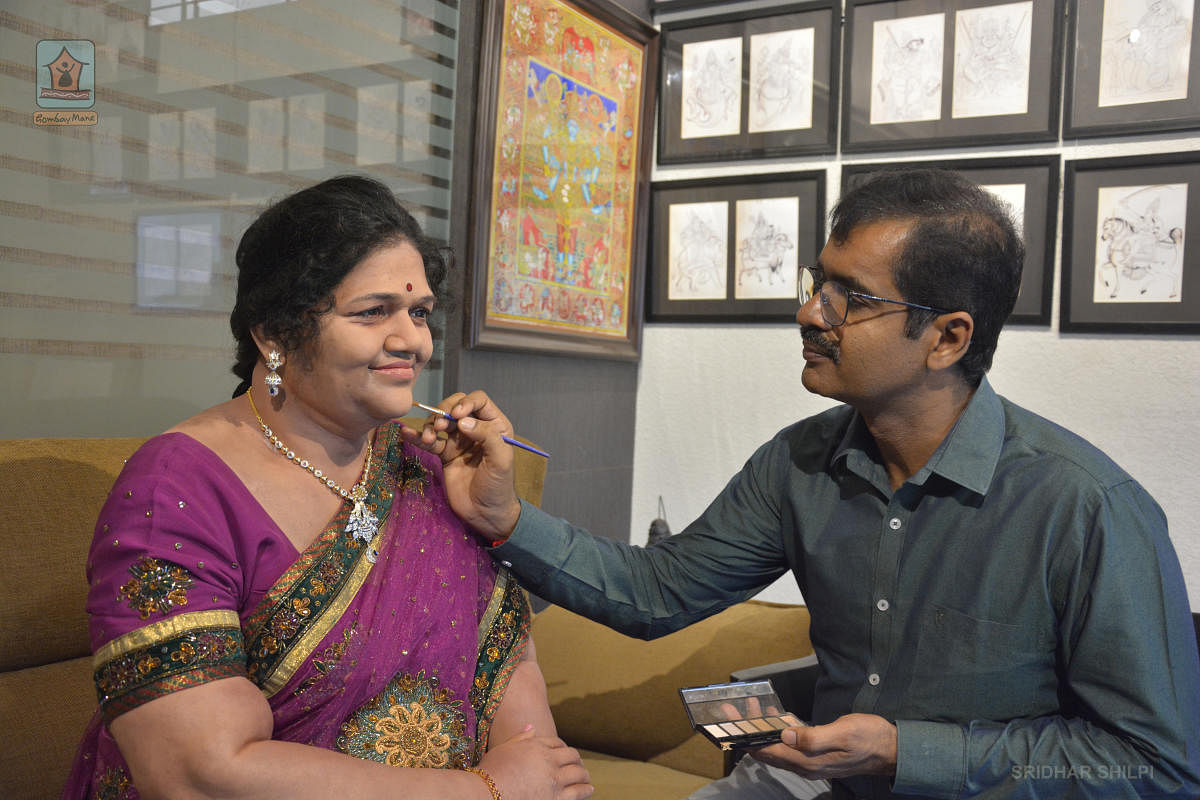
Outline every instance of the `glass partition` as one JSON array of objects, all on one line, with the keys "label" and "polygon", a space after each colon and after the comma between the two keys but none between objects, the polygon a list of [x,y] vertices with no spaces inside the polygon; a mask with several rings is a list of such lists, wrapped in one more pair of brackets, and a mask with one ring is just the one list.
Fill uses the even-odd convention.
[{"label": "glass partition", "polygon": [[[0,14],[0,95],[4,148],[0,194],[0,437],[149,435],[229,396],[235,385],[228,317],[235,291],[234,249],[245,226],[269,201],[326,177],[349,172],[367,173],[390,185],[432,235],[448,240],[453,115],[458,19],[457,0],[126,0],[82,3],[75,0],[6,0]],[[418,389],[427,400],[441,399],[440,350]]]}]

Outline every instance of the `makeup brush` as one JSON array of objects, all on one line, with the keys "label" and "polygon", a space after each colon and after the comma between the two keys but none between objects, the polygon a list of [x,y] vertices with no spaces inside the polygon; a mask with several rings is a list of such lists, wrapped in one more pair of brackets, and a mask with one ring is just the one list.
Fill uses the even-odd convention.
[{"label": "makeup brush", "polygon": [[[511,445],[525,450],[546,458],[550,457],[549,453],[515,439],[508,436],[502,435],[502,439],[507,443]],[[436,407],[417,402],[414,405],[433,414],[439,415],[451,421],[456,421],[450,414]]]}]

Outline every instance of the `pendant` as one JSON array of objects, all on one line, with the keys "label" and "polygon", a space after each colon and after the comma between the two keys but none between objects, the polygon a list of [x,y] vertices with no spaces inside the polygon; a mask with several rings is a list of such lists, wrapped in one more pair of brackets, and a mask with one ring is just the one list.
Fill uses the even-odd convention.
[{"label": "pendant", "polygon": [[355,503],[344,531],[349,534],[356,540],[366,544],[370,543],[375,536],[379,526],[379,520],[371,510],[367,508],[363,500],[359,499]]}]

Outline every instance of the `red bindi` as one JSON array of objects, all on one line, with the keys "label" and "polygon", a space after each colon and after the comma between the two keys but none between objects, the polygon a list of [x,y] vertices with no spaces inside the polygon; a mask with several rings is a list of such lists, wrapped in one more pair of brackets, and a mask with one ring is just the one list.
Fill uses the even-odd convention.
[{"label": "red bindi", "polygon": [[409,291],[413,291],[413,287],[412,283],[407,283],[405,288]]}]

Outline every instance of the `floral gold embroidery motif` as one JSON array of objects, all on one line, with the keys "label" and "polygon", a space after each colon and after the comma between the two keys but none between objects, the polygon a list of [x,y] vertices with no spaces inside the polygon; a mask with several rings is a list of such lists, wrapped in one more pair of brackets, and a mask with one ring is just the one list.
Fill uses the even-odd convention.
[{"label": "floral gold embroidery motif", "polygon": [[404,673],[397,675],[384,691],[343,723],[337,743],[338,749],[350,755],[399,767],[462,768],[470,763],[470,743],[464,739],[465,723],[461,700],[454,699],[453,692],[441,687],[436,676],[426,676],[423,669],[415,676]]},{"label": "floral gold embroidery motif", "polygon": [[416,456],[404,458],[398,469],[397,480],[397,488],[400,493],[415,492],[423,497],[425,489],[430,479],[429,473]]},{"label": "floral gold embroidery motif", "polygon": [[314,656],[312,663],[318,674],[306,678],[293,693],[296,697],[318,683],[338,666],[356,632],[357,620],[353,625],[343,630],[341,640],[335,642],[324,649],[319,656]]},{"label": "floral gold embroidery motif", "polygon": [[122,768],[110,767],[103,772],[97,784],[97,800],[126,800],[132,797],[131,788],[131,780]]},{"label": "floral gold embroidery motif", "polygon": [[132,609],[138,611],[141,619],[147,619],[156,612],[166,615],[170,608],[187,605],[187,590],[193,586],[194,582],[190,572],[182,566],[155,558],[146,557],[132,564],[129,569],[134,578],[121,587],[120,592]]}]

